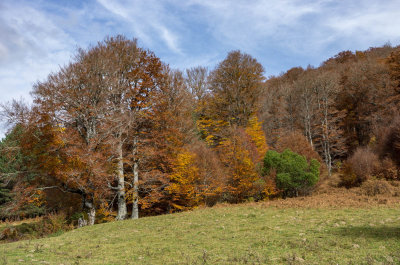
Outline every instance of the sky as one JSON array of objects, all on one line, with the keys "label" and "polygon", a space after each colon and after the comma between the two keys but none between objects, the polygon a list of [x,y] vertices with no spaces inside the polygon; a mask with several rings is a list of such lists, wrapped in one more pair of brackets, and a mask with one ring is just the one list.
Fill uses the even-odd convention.
[{"label": "sky", "polygon": [[265,67],[265,76],[277,75],[295,66],[318,65],[325,60],[344,50],[363,50],[388,43],[395,45],[400,44],[400,0],[345,0],[340,1],[322,0],[311,1],[303,0],[86,0],[0,0],[0,103],[22,98],[28,102],[32,100],[29,93],[36,81],[44,81],[49,73],[58,71],[61,67],[71,61],[75,52],[78,47],[86,48],[102,40],[107,36],[122,34],[131,39],[137,38],[141,47],[152,50],[159,57],[173,68],[183,69],[200,65],[207,67],[211,70],[224,59],[229,51],[240,50],[251,55]]}]

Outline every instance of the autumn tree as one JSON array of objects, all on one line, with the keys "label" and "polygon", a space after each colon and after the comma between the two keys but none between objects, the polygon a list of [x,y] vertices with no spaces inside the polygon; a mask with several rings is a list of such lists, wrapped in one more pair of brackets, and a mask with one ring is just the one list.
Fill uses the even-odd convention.
[{"label": "autumn tree", "polygon": [[320,72],[316,72],[315,81],[315,92],[317,100],[316,129],[315,142],[316,146],[316,150],[318,150],[323,158],[328,171],[328,175],[331,175],[333,163],[336,160],[344,157],[347,150],[346,149],[345,141],[342,136],[343,134],[342,126],[344,117],[344,112],[337,109],[335,102],[339,92],[338,75],[333,72],[327,71],[322,71]]},{"label": "autumn tree", "polygon": [[207,94],[209,89],[208,76],[208,69],[204,67],[198,66],[199,67],[194,67],[186,70],[186,79],[185,77],[186,84],[191,93],[195,98],[198,101],[202,101],[205,97]]},{"label": "autumn tree", "polygon": [[368,145],[372,136],[373,124],[382,122],[382,118],[379,111],[381,105],[376,103],[382,102],[386,95],[389,84],[388,71],[384,63],[380,62],[373,58],[365,57],[345,66],[341,71],[340,83],[341,88],[336,100],[337,109],[345,112],[343,124],[344,135],[349,151],[353,151],[355,147]]},{"label": "autumn tree", "polygon": [[256,161],[262,158],[267,151],[268,147],[266,142],[266,138],[262,129],[262,123],[261,123],[256,115],[254,115],[249,118],[248,124],[245,129],[245,133],[248,135],[249,139],[254,146],[255,146],[256,152]]},{"label": "autumn tree", "polygon": [[262,65],[254,58],[247,54],[237,51],[231,51],[228,55],[210,74],[210,89],[213,95],[212,103],[213,105],[212,110],[222,119],[230,124],[234,124],[245,127],[250,116],[255,110],[257,106],[258,100],[262,87],[264,69]]},{"label": "autumn tree", "polygon": [[[61,69],[59,73],[50,75],[47,81],[36,85],[33,93],[36,105],[41,109],[42,113],[49,113],[52,126],[64,128],[67,133],[63,133],[67,147],[74,147],[75,155],[81,159],[85,157],[83,164],[102,170],[92,171],[92,181],[102,179],[102,187],[95,188],[110,188],[116,191],[118,199],[118,212],[117,219],[125,219],[127,214],[125,191],[124,160],[133,150],[137,150],[138,135],[142,118],[141,111],[146,108],[152,91],[156,89],[161,70],[161,62],[152,53],[137,47],[136,40],[129,40],[122,36],[108,38],[87,50],[79,50],[74,62],[68,66]],[[81,142],[85,145],[78,146],[71,144]],[[116,187],[112,186],[114,181],[118,183]],[[134,185],[137,185],[137,181],[133,180]],[[125,149],[129,144],[130,150]],[[82,186],[87,188],[90,184]]]},{"label": "autumn tree", "polygon": [[139,196],[142,198],[141,209],[145,211],[151,210],[154,214],[155,212],[162,213],[168,212],[171,207],[171,194],[167,188],[171,182],[171,178],[179,156],[183,151],[186,144],[190,143],[195,136],[195,130],[194,123],[192,119],[192,110],[193,98],[187,87],[183,74],[180,71],[171,69],[167,66],[163,66],[163,76],[160,81],[158,89],[153,95],[151,100],[152,104],[148,109],[149,121],[148,126],[141,135],[145,138],[142,147],[143,152],[140,155],[140,168],[142,168],[142,179],[139,192]]},{"label": "autumn tree", "polygon": [[[43,144],[44,150],[37,149],[38,154],[52,154],[52,157],[59,157],[61,153],[69,162],[60,160],[55,164],[51,161],[44,160],[43,172],[56,180],[56,186],[82,195],[83,204],[88,210],[89,224],[93,224],[95,219],[96,193],[107,188],[107,182],[112,180],[108,177],[110,166],[100,150],[105,147],[102,141],[105,136],[101,130],[101,122],[105,117],[107,90],[103,77],[104,69],[104,59],[100,53],[100,46],[87,50],[79,49],[73,62],[62,68],[56,73],[50,74],[46,81],[35,84],[33,92],[35,107],[34,115],[38,118],[32,120],[29,127],[33,135],[38,134],[39,141],[31,140],[31,148],[36,148]],[[54,171],[56,168],[63,169]],[[53,151],[46,150],[48,148]]]},{"label": "autumn tree", "polygon": [[[139,167],[137,158],[138,146],[140,140],[140,133],[144,119],[143,111],[149,107],[151,96],[158,88],[158,83],[161,76],[162,65],[158,58],[152,53],[144,50],[138,47],[136,40],[131,41],[122,36],[118,36],[114,38],[107,38],[104,42],[98,45],[104,49],[103,57],[106,59],[105,66],[105,73],[104,82],[106,83],[107,95],[107,109],[105,113],[106,117],[105,124],[107,126],[109,143],[114,146],[115,152],[114,156],[115,160],[117,179],[118,214],[117,219],[121,220],[127,217],[125,186],[124,161],[126,157],[132,157],[133,180],[132,180],[134,191],[133,218],[138,218],[137,194],[138,190]],[[124,145],[129,144],[131,149],[127,155],[124,151]]]},{"label": "autumn tree", "polygon": [[199,187],[200,177],[199,168],[195,164],[196,155],[188,151],[183,151],[177,155],[176,161],[174,163],[172,168],[173,172],[170,176],[171,183],[168,188],[168,190],[172,195],[171,201],[171,205],[179,210],[186,209],[190,209],[200,204],[201,198],[201,190],[197,188]]},{"label": "autumn tree", "polygon": [[301,120],[298,116],[298,110],[299,106],[298,101],[298,97],[294,91],[294,82],[304,73],[304,69],[300,67],[296,67],[289,70],[285,73],[277,77],[272,77],[266,81],[264,92],[261,97],[261,105],[260,112],[261,120],[263,123],[263,128],[268,136],[268,140],[270,144],[275,144],[280,136],[289,132],[293,132],[299,129],[299,124]]},{"label": "autumn tree", "polygon": [[261,125],[256,116],[259,96],[263,87],[263,67],[252,57],[239,51],[233,51],[210,73],[209,82],[210,93],[206,105],[197,121],[197,127],[202,138],[217,154],[227,173],[225,192],[232,202],[240,202],[251,196],[255,195],[255,184],[260,178],[257,169],[257,164],[267,149],[265,138]]},{"label": "autumn tree", "polygon": [[386,64],[388,65],[390,78],[392,82],[391,85],[392,89],[391,89],[387,98],[385,102],[384,102],[387,108],[391,108],[394,113],[394,115],[392,112],[392,116],[397,115],[400,113],[400,107],[399,109],[400,103],[400,50],[396,48],[395,52],[394,50],[386,60]]},{"label": "autumn tree", "polygon": [[217,148],[221,161],[227,170],[228,175],[226,191],[229,197],[228,201],[236,203],[242,202],[246,199],[255,195],[255,183],[259,180],[259,176],[256,170],[256,166],[254,162],[251,158],[251,152],[245,147],[245,143],[243,140],[243,131],[239,128],[231,128],[232,131],[229,138],[224,139]]},{"label": "autumn tree", "polygon": [[293,91],[298,98],[297,103],[298,116],[301,121],[304,133],[310,144],[312,146],[314,145],[315,129],[317,103],[317,99],[315,91],[315,82],[313,76],[314,69],[309,68],[293,83],[294,89]]}]

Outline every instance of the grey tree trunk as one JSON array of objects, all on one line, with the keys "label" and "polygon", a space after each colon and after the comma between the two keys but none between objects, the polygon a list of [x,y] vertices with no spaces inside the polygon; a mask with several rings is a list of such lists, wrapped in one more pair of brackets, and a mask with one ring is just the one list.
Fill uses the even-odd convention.
[{"label": "grey tree trunk", "polygon": [[139,181],[138,183],[139,177],[139,160],[137,156],[138,150],[137,151],[138,145],[137,147],[138,141],[137,136],[135,136],[134,140],[133,157],[134,155],[133,173],[134,177],[133,184],[133,203],[131,219],[138,219],[139,217],[138,201],[139,199],[138,189]]},{"label": "grey tree trunk", "polygon": [[118,211],[116,219],[119,220],[123,220],[125,219],[127,214],[127,210],[125,196],[125,183],[123,167],[123,150],[121,135],[120,135],[118,140],[117,147],[117,156],[118,154],[117,161],[117,176],[118,184],[117,188],[118,206]]},{"label": "grey tree trunk", "polygon": [[95,208],[94,206],[90,208],[88,212],[88,225],[94,225],[95,221],[95,217],[96,213]]},{"label": "grey tree trunk", "polygon": [[95,222],[96,212],[94,204],[91,199],[91,201],[85,201],[84,205],[88,210],[88,225],[94,225]]},{"label": "grey tree trunk", "polygon": [[139,173],[138,168],[138,163],[135,159],[134,166],[134,183],[133,190],[134,188],[133,195],[133,203],[132,214],[131,219],[138,219],[139,217],[138,200],[139,200],[138,187],[138,177]]}]

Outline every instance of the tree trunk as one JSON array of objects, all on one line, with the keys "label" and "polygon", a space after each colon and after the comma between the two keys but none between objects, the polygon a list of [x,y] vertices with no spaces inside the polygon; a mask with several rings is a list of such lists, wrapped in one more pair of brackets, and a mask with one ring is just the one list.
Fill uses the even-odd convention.
[{"label": "tree trunk", "polygon": [[87,210],[88,208],[88,225],[94,225],[95,221],[95,219],[96,213],[94,204],[91,198],[91,201],[88,201],[85,199],[84,205]]},{"label": "tree trunk", "polygon": [[125,219],[127,214],[127,210],[125,196],[125,183],[123,167],[123,149],[121,135],[120,133],[118,140],[117,147],[117,175],[118,185],[117,189],[118,205],[118,211],[116,219],[119,220],[123,220]]},{"label": "tree trunk", "polygon": [[134,163],[134,185],[133,190],[134,188],[133,195],[133,203],[132,214],[131,218],[133,219],[137,219],[139,218],[138,199],[138,177],[139,174],[138,169],[138,163],[136,160]]},{"label": "tree trunk", "polygon": [[96,213],[94,205],[93,207],[89,208],[88,215],[88,225],[94,225],[95,221],[95,217]]},{"label": "tree trunk", "polygon": [[139,168],[139,161],[137,157],[137,147],[138,141],[137,136],[135,136],[134,141],[133,155],[134,155],[133,173],[134,177],[133,184],[133,199],[132,214],[131,219],[138,219],[139,217],[138,201],[139,197],[138,190]]}]

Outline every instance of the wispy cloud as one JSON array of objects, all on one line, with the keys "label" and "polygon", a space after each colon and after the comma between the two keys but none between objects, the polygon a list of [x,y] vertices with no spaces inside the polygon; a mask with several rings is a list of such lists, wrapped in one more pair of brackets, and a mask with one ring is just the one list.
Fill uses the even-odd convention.
[{"label": "wispy cloud", "polygon": [[336,6],[335,9],[336,12],[332,15],[328,15],[326,20],[323,21],[323,25],[332,29],[337,37],[346,37],[353,40],[367,42],[373,40],[381,40],[386,38],[391,39],[399,39],[400,33],[397,26],[400,25],[400,14],[399,16],[400,5],[400,1],[352,1],[343,7]]},{"label": "wispy cloud", "polygon": [[179,42],[179,37],[175,32],[171,24],[176,26],[176,21],[173,16],[168,16],[168,13],[165,7],[163,6],[162,1],[155,1],[151,0],[147,1],[128,1],[106,0],[97,0],[101,5],[122,19],[124,23],[129,23],[125,27],[129,26],[136,35],[144,42],[150,45],[155,45],[152,43],[159,41],[160,38],[168,47],[171,51],[178,54],[182,54]]},{"label": "wispy cloud", "polygon": [[76,46],[86,47],[101,40],[107,35],[123,34],[130,38],[137,37],[141,45],[154,51],[162,59],[173,67],[185,68],[200,65],[212,67],[226,56],[227,52],[233,49],[240,49],[254,56],[265,66],[267,75],[276,74],[293,66],[319,63],[329,57],[342,50],[364,49],[390,41],[394,44],[400,43],[400,35],[398,29],[400,4],[399,0],[351,0],[345,1],[323,0],[196,0],[89,0],[85,1],[25,0],[1,0],[0,5],[0,83],[1,103],[14,97],[27,96],[33,83],[44,78],[52,71],[57,71],[59,66],[68,62]]},{"label": "wispy cloud", "polygon": [[7,3],[3,3],[0,12],[0,45],[1,49],[0,66],[0,92],[3,100],[8,100],[13,97],[27,96],[32,84],[39,78],[43,78],[59,64],[66,62],[69,58],[69,52],[73,47],[73,41],[43,13],[29,6]]}]

